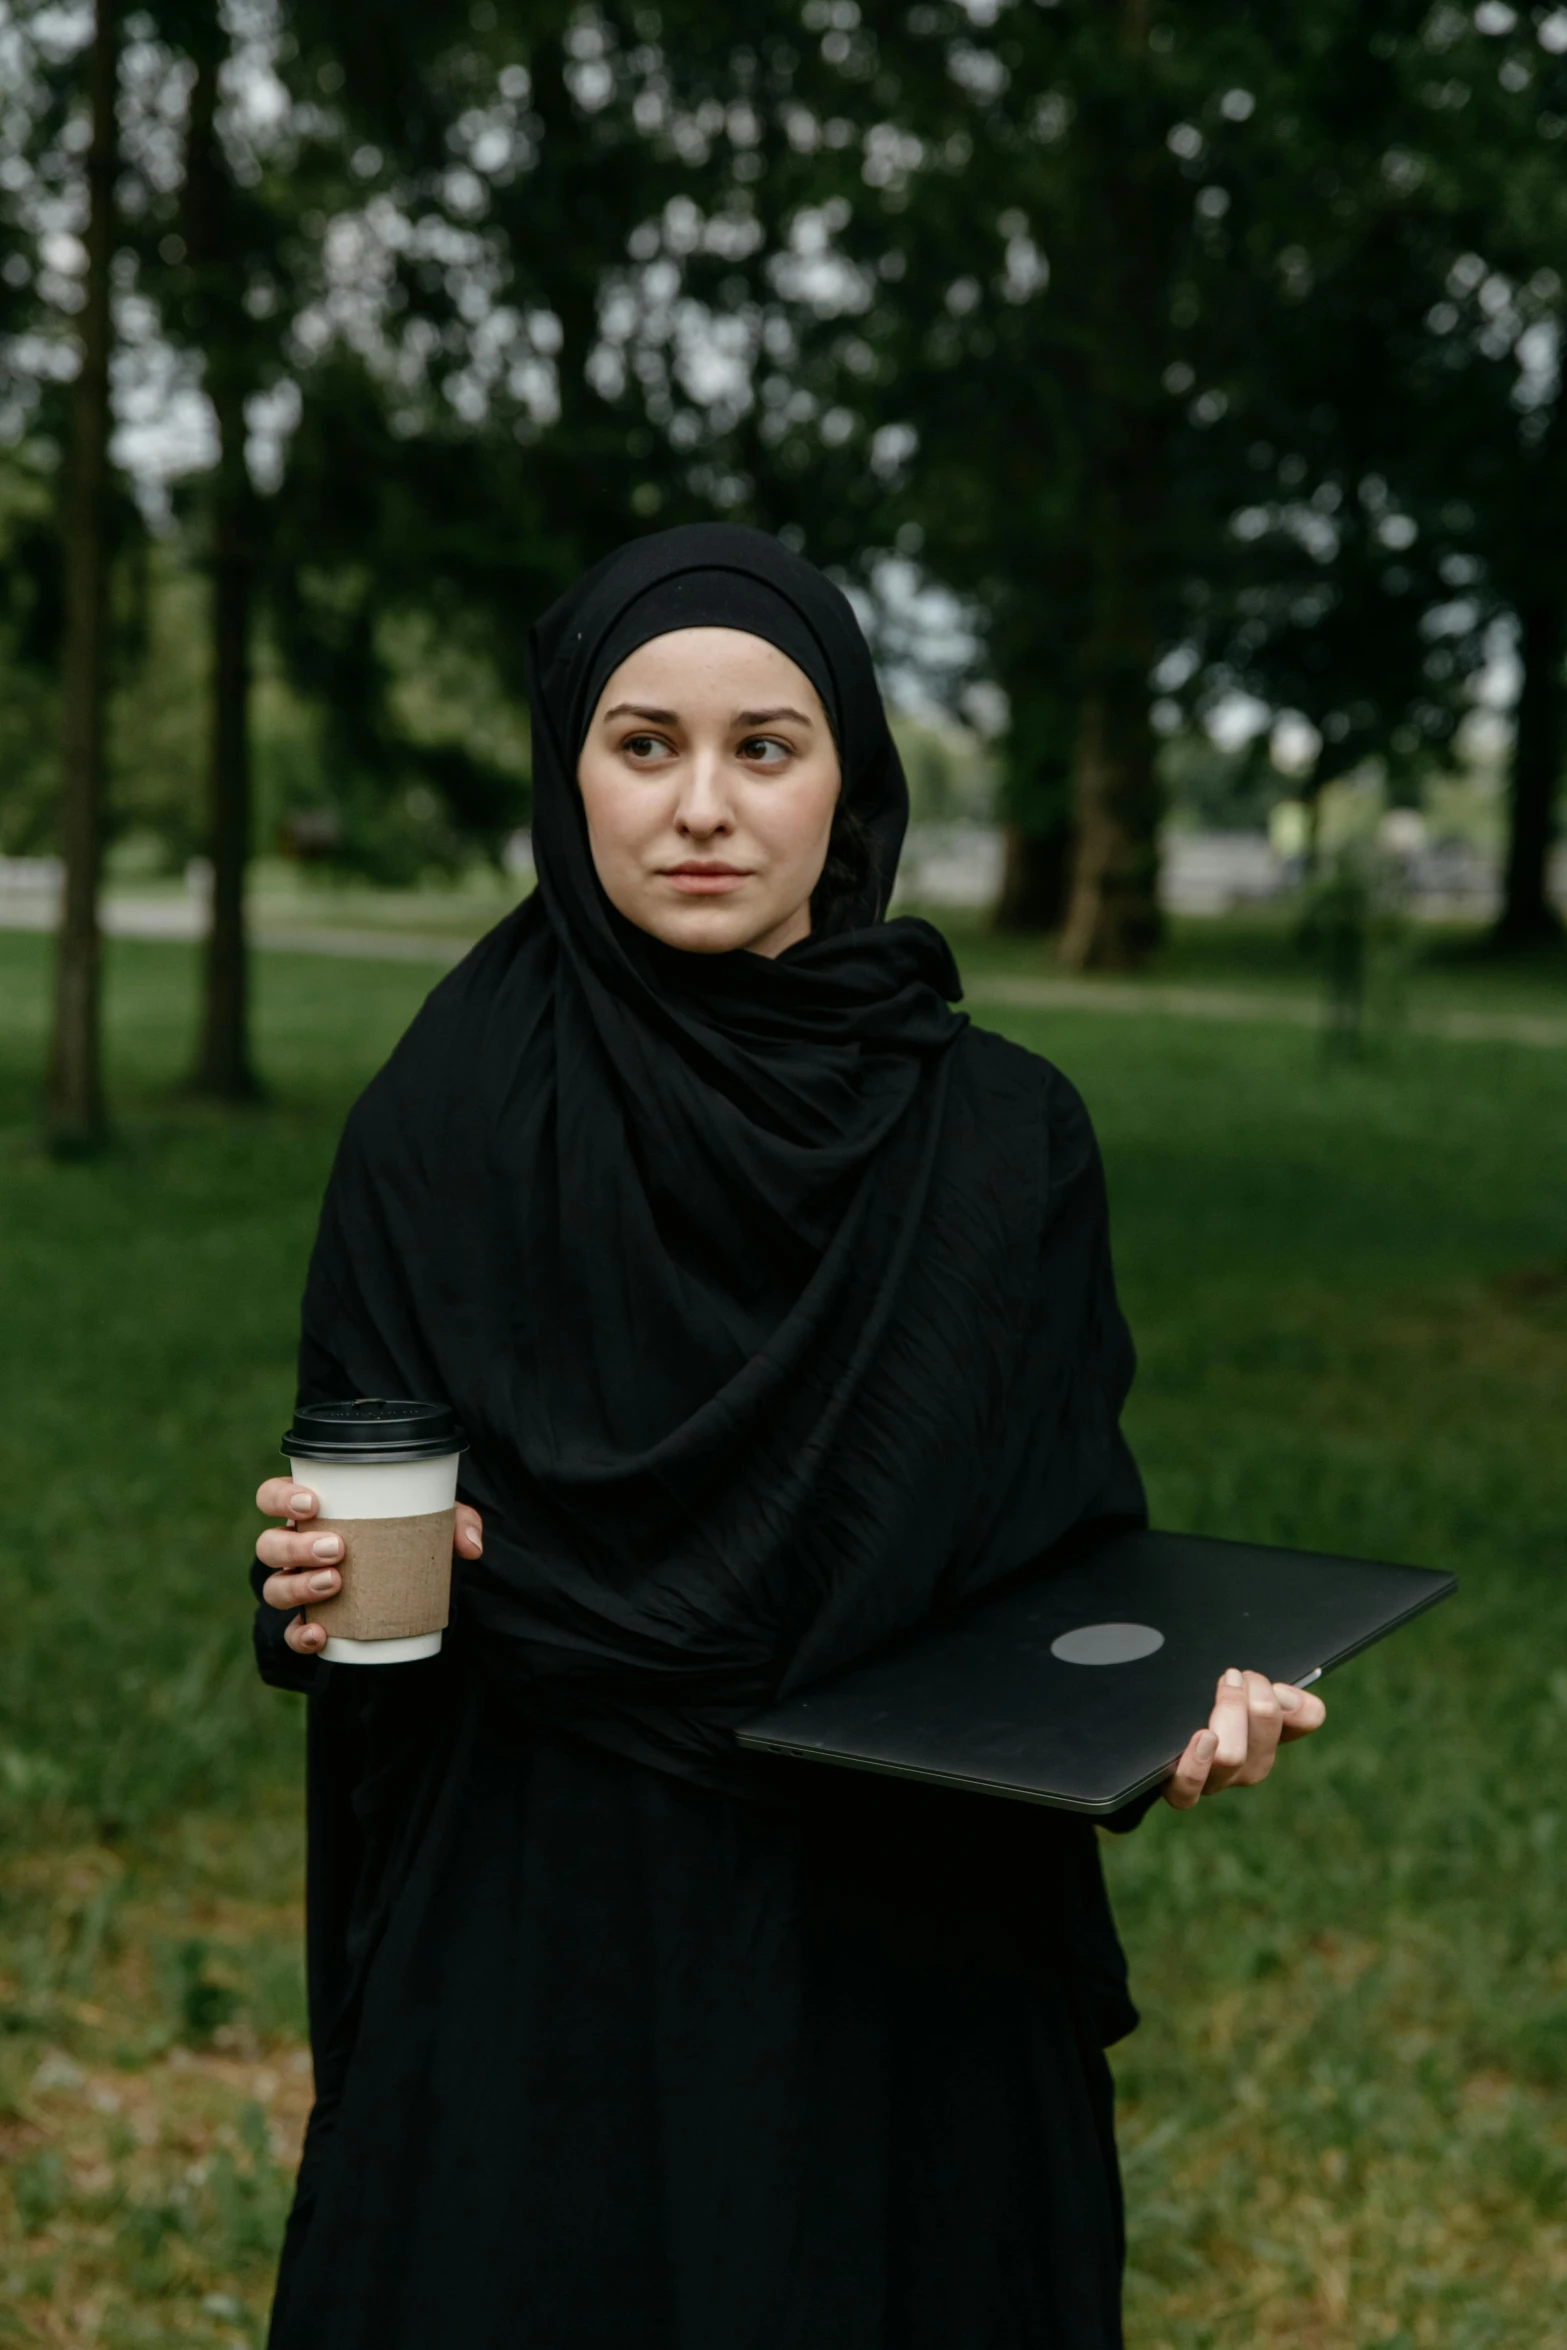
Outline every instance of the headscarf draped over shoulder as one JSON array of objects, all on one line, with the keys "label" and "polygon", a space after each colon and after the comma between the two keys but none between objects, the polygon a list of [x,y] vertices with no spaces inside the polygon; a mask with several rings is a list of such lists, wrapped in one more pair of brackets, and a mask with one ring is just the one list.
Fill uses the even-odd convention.
[{"label": "headscarf draped over shoulder", "polygon": [[[1139,1515],[1141,1494],[1117,1427],[1132,1359],[1111,1283],[1099,1160],[1081,1102],[1050,1065],[967,1025],[947,944],[927,923],[884,917],[907,817],[907,789],[853,607],[813,566],[761,532],[709,524],[647,536],[605,560],[540,621],[530,642],[536,892],[439,985],[349,1119],[325,1202],[304,1305],[300,1400],[395,1392],[450,1401],[471,1436],[462,1492],[485,1514],[484,1559],[460,1567],[452,1634],[527,1714],[710,1783],[735,1779],[734,1721],[1028,1560],[1091,1517]],[[682,954],[634,928],[611,907],[595,875],[574,770],[601,687],[638,643],[692,625],[740,628],[778,645],[817,686],[839,748],[844,794],[870,843],[869,875],[846,920],[777,956]]]}]

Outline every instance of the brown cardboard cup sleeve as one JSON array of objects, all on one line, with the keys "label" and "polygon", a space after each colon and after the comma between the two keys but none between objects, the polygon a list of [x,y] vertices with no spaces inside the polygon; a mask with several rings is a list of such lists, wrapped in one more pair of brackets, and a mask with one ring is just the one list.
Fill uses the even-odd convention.
[{"label": "brown cardboard cup sleeve", "polygon": [[323,1625],[330,1637],[376,1641],[410,1637],[444,1629],[448,1623],[455,1511],[450,1507],[431,1513],[401,1517],[350,1519],[321,1517],[311,1531],[338,1534],[343,1539],[342,1588],[335,1596],[306,1606],[305,1620]]}]

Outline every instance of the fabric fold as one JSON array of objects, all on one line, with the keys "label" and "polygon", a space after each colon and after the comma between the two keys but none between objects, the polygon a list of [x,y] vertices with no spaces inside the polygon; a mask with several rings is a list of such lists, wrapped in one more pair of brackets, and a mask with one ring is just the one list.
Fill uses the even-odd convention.
[{"label": "fabric fold", "polygon": [[[347,1376],[356,1392],[422,1393],[453,1403],[471,1437],[462,1492],[487,1518],[485,1558],[459,1568],[454,1637],[534,1715],[699,1780],[740,1774],[729,1728],[741,1715],[1025,1562],[1093,1513],[1136,1516],[1141,1492],[1116,1426],[1132,1358],[1113,1295],[1098,1156],[1078,1097],[1048,1065],[968,1026],[948,945],[927,923],[883,916],[907,817],[907,792],[863,635],[845,597],[811,566],[759,532],[710,524],[634,541],[543,618],[531,641],[537,891],[438,987],[350,1118],[330,1183],[305,1303],[301,1399]],[[575,773],[579,746],[606,678],[646,637],[695,624],[770,633],[816,684],[840,750],[843,801],[872,847],[868,878],[840,920],[777,957],[677,952],[626,923],[596,880]]]}]

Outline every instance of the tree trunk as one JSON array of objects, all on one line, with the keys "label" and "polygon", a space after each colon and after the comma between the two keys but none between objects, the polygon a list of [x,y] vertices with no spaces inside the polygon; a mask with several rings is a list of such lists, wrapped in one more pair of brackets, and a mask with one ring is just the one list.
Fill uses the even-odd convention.
[{"label": "tree trunk", "polygon": [[1074,838],[1072,751],[1074,662],[1062,646],[1062,618],[1051,602],[1013,593],[998,628],[996,674],[1008,700],[1009,724],[999,749],[1001,767],[999,813],[1003,828],[1004,863],[993,919],[998,932],[1024,935],[1058,932],[1065,914],[1072,869]]},{"label": "tree trunk", "polygon": [[228,1100],[251,1100],[259,1091],[251,1055],[245,893],[251,831],[250,642],[255,575],[255,500],[245,457],[246,336],[234,253],[229,249],[232,212],[228,171],[215,123],[221,54],[216,37],[199,58],[190,106],[185,185],[186,246],[192,274],[192,324],[203,348],[206,387],[216,421],[219,451],[209,510],[210,666],[205,826],[212,879],[209,926],[204,948],[201,1023],[192,1083],[195,1090]]},{"label": "tree trunk", "polygon": [[1160,810],[1150,676],[1158,651],[1158,606],[1165,520],[1165,397],[1162,387],[1170,239],[1180,209],[1167,185],[1168,157],[1151,77],[1145,0],[1114,0],[1104,11],[1105,49],[1098,63],[1099,83],[1083,106],[1082,305],[1088,361],[1084,420],[1091,587],[1074,763],[1075,856],[1060,957],[1073,968],[1130,969],[1143,963],[1159,940],[1158,825]]},{"label": "tree trunk", "polygon": [[206,838],[212,871],[210,921],[205,947],[201,1030],[193,1083],[197,1090],[228,1100],[254,1099],[259,1090],[251,1055],[245,889],[251,833],[251,775],[249,729],[250,638],[254,572],[250,485],[246,468],[243,400],[232,386],[214,395],[221,446],[211,561],[211,658]]},{"label": "tree trunk", "polygon": [[1069,822],[1044,833],[1027,830],[1019,823],[1008,823],[1003,831],[1004,859],[1001,885],[994,913],[995,927],[1002,932],[1034,935],[1059,929],[1065,912],[1072,867],[1073,835]]},{"label": "tree trunk", "polygon": [[1567,598],[1547,591],[1534,598],[1520,613],[1519,653],[1522,671],[1512,760],[1510,830],[1503,909],[1494,934],[1495,943],[1509,948],[1535,944],[1558,936],[1562,925],[1548,895],[1548,879],[1555,810],[1567,741],[1567,700],[1563,679],[1567,656]]},{"label": "tree trunk", "polygon": [[1090,511],[1095,587],[1073,764],[1075,840],[1071,887],[1060,951],[1063,962],[1077,969],[1134,969],[1145,963],[1161,936],[1158,829],[1161,806],[1151,714],[1151,672],[1157,656],[1157,545],[1162,519],[1162,451],[1151,417],[1130,402],[1120,420],[1105,419],[1117,442],[1101,453],[1102,471]]},{"label": "tree trunk", "polygon": [[60,842],[64,866],[64,888],[58,936],[54,1025],[47,1108],[49,1146],[62,1155],[99,1148],[106,1132],[101,1056],[101,951],[98,921],[105,773],[110,556],[110,411],[111,273],[114,245],[114,194],[118,165],[119,0],[98,0],[88,70],[91,125],[87,164],[88,200],[86,300],[82,316],[80,364],[72,398],[72,468],[67,507]]},{"label": "tree trunk", "polygon": [[1085,692],[1075,764],[1077,831],[1071,891],[1059,954],[1072,969],[1139,969],[1159,943],[1162,925],[1158,896],[1160,797],[1154,767],[1154,743],[1148,716],[1147,672],[1152,655],[1137,679],[1100,670]]}]

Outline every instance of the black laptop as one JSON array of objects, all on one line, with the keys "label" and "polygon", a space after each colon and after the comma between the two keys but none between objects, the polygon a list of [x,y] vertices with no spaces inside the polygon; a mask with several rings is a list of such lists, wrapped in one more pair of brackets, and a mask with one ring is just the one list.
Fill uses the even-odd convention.
[{"label": "black laptop", "polygon": [[737,1733],[751,1750],[923,1780],[1098,1815],[1109,1815],[1164,1779],[1213,1706],[1217,1677],[1232,1664],[1303,1687],[1453,1592],[1453,1575],[1414,1567],[1177,1534],[1128,1531],[1066,1564],[1041,1566],[757,1717]]}]

